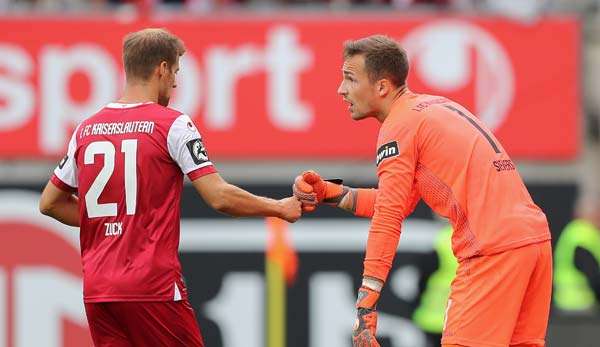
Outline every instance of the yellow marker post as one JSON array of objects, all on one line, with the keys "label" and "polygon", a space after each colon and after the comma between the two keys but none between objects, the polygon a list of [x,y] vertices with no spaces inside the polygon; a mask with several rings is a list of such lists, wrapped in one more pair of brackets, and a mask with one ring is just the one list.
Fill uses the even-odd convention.
[{"label": "yellow marker post", "polygon": [[269,235],[267,245],[265,266],[267,287],[267,347],[286,347],[286,284],[291,284],[296,276],[297,266],[297,256],[295,251],[289,242],[287,236],[287,225],[285,221],[272,217],[266,219]]}]

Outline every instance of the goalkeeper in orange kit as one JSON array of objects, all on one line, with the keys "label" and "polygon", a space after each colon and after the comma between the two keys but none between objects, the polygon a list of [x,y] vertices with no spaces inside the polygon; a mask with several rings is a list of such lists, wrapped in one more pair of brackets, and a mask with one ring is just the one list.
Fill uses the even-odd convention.
[{"label": "goalkeeper in orange kit", "polygon": [[406,86],[408,63],[404,50],[394,41],[384,36],[373,36],[346,43],[344,49],[343,79],[338,92],[348,104],[353,120],[375,117],[381,124],[377,144],[376,161],[378,180],[378,189],[360,189],[343,186],[340,181],[325,181],[316,172],[308,171],[297,177],[294,184],[294,193],[302,202],[304,211],[311,211],[319,204],[327,204],[347,210],[358,216],[372,218],[365,255],[363,279],[356,304],[357,317],[353,332],[353,346],[379,346],[375,338],[377,320],[376,305],[392,264],[399,240],[402,221],[411,213],[421,198],[437,213],[449,219],[453,228],[452,247],[459,264],[448,302],[442,338],[442,346],[493,347],[516,346],[544,346],[550,304],[552,269],[550,234],[546,216],[532,200],[508,154],[489,130],[464,107],[444,97],[412,93]]}]

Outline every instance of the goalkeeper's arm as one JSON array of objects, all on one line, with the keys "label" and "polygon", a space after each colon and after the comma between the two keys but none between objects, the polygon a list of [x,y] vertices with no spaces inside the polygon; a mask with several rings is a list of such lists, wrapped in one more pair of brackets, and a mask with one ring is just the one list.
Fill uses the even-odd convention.
[{"label": "goalkeeper's arm", "polygon": [[317,205],[324,204],[340,208],[350,212],[357,216],[361,217],[372,218],[374,211],[374,206],[377,193],[377,189],[367,188],[354,188],[342,185],[342,181],[337,179],[331,180],[323,180],[315,171],[306,171],[301,175],[297,176],[293,186],[294,194],[302,203],[304,211],[311,211],[315,209]]},{"label": "goalkeeper's arm", "polygon": [[349,191],[340,202],[337,206],[340,208],[350,212],[359,217],[371,218],[374,213],[374,206],[377,193],[377,189],[369,188],[354,188],[348,187]]}]

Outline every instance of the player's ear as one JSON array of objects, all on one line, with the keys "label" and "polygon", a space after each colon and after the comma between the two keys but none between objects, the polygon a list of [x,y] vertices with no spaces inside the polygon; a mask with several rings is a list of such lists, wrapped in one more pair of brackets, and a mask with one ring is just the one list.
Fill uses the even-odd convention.
[{"label": "player's ear", "polygon": [[390,81],[387,79],[381,79],[376,82],[377,94],[378,92],[379,96],[384,97],[388,95],[392,89],[392,85]]},{"label": "player's ear", "polygon": [[168,64],[166,61],[162,61],[159,65],[158,69],[159,75],[159,77],[165,76],[169,75],[170,71],[170,69]]}]

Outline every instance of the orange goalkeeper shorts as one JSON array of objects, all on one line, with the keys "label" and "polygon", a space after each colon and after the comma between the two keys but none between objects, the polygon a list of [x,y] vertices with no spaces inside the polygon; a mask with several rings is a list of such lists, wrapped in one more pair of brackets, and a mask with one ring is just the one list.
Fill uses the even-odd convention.
[{"label": "orange goalkeeper shorts", "polygon": [[453,281],[446,311],[446,317],[442,339],[442,345],[455,344],[470,347],[504,347],[518,345],[544,346],[550,308],[552,285],[552,251],[550,241],[528,245],[493,255],[468,258],[460,262],[455,280]]}]

